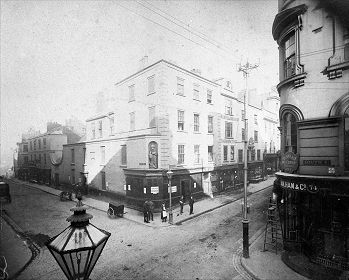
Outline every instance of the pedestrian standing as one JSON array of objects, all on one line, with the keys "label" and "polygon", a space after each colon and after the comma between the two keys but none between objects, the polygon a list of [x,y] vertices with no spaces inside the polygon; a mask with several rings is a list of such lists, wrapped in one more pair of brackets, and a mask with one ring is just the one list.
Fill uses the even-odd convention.
[{"label": "pedestrian standing", "polygon": [[162,222],[166,222],[167,220],[167,213],[165,203],[162,203],[161,216]]},{"label": "pedestrian standing", "polygon": [[148,208],[147,201],[146,201],[143,206],[144,221],[145,223],[149,223],[149,213]]},{"label": "pedestrian standing", "polygon": [[193,214],[193,210],[194,200],[192,196],[190,196],[189,203],[190,209],[190,213],[188,214]]},{"label": "pedestrian standing", "polygon": [[179,201],[180,207],[180,214],[183,214],[184,200],[183,196],[181,196]]},{"label": "pedestrian standing", "polygon": [[149,222],[151,218],[151,221],[153,221],[153,217],[154,203],[151,201],[149,201],[148,204],[148,220]]}]

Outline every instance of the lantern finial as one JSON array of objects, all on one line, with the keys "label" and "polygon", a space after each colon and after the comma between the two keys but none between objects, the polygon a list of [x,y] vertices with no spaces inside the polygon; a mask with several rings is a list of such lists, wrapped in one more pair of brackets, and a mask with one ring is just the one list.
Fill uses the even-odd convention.
[{"label": "lantern finial", "polygon": [[77,205],[69,210],[74,212],[75,213],[66,219],[66,220],[76,227],[83,226],[89,224],[89,220],[92,219],[93,216],[90,214],[85,212],[89,208],[83,204],[81,200],[82,198],[80,195],[78,198]]}]

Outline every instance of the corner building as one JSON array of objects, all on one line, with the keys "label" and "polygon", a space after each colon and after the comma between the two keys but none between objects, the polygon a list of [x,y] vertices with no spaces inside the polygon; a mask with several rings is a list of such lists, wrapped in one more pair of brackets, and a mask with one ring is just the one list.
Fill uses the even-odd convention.
[{"label": "corner building", "polygon": [[349,252],[349,57],[349,1],[291,0],[279,0],[279,11],[274,20],[272,33],[279,46],[280,71],[280,82],[277,86],[281,103],[279,114],[281,138],[282,170],[276,174],[280,185],[279,194],[283,227],[284,245],[286,249],[300,251],[306,254],[312,261],[341,270],[348,270]]},{"label": "corner building", "polygon": [[[202,76],[199,71],[189,71],[165,60],[161,60],[146,67],[115,84],[114,100],[110,101],[106,112],[89,118],[86,122],[86,141],[64,146],[62,177],[67,182],[73,178],[83,181],[85,176],[90,191],[104,192],[105,194],[125,196],[132,203],[143,206],[144,200],[153,200],[157,207],[164,201],[169,201],[167,172],[169,168],[173,171],[172,184],[172,199],[175,204],[182,194],[187,199],[190,195],[199,196],[205,194],[209,195],[230,188],[239,188],[243,182],[243,118],[243,103],[239,94],[233,91],[230,83],[224,80],[212,81]],[[274,152],[278,150],[278,129],[278,116],[274,110],[279,108],[279,99],[268,95],[262,106],[262,99],[256,103],[257,97],[251,98],[248,111],[249,125],[248,139],[252,138],[249,153],[250,181],[263,180],[263,152]]]}]

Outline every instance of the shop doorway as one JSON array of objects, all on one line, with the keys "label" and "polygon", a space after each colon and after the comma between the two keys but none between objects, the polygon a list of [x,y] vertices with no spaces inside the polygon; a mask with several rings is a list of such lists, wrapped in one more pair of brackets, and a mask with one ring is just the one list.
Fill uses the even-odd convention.
[{"label": "shop doorway", "polygon": [[185,198],[183,199],[188,200],[190,196],[190,183],[189,179],[181,179],[180,182],[180,194]]},{"label": "shop doorway", "polygon": [[102,171],[101,173],[102,185],[102,190],[106,190],[106,179],[105,172]]},{"label": "shop doorway", "polygon": [[54,184],[55,186],[59,186],[60,185],[59,180],[59,173],[55,173],[54,180]]}]

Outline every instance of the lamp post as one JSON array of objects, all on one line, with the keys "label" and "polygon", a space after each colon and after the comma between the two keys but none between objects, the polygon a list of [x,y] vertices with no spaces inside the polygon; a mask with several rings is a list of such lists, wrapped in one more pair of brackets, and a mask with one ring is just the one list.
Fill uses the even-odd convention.
[{"label": "lamp post", "polygon": [[169,192],[169,223],[172,224],[173,222],[172,204],[172,191],[171,180],[173,173],[170,169],[169,169],[167,173],[166,173],[168,178],[169,184],[168,182]]},{"label": "lamp post", "polygon": [[243,222],[242,220],[243,228],[243,258],[249,258],[249,221],[247,217],[247,190],[248,168],[247,159],[248,139],[247,141],[248,135],[248,117],[247,113],[248,99],[248,76],[250,71],[260,66],[256,64],[252,65],[247,61],[245,65],[240,65],[238,71],[243,73],[245,80],[244,106],[244,131],[245,133],[243,141],[244,143],[244,201]]},{"label": "lamp post", "polygon": [[87,207],[82,204],[80,196],[76,206],[70,210],[75,213],[66,219],[72,224],[59,234],[53,237],[47,241],[46,246],[54,257],[67,278],[71,280],[88,280],[91,273],[107,241],[111,234],[108,232],[96,227],[88,222],[93,216],[85,212]]}]

